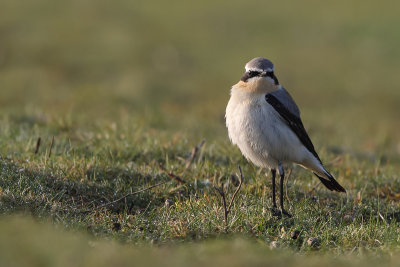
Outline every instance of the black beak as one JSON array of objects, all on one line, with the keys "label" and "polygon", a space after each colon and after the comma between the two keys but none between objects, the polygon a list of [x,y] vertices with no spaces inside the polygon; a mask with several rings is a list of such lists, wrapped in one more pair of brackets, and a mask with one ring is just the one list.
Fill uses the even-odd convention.
[{"label": "black beak", "polygon": [[244,72],[246,73],[242,76],[241,81],[246,82],[247,82],[248,79],[255,76],[253,73],[249,72]]}]

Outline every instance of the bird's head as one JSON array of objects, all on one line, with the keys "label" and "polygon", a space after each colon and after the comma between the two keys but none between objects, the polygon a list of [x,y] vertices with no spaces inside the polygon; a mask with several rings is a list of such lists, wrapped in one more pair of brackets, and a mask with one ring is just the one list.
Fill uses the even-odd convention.
[{"label": "bird's head", "polygon": [[268,91],[275,91],[280,87],[279,82],[274,73],[274,66],[272,62],[265,58],[257,57],[248,62],[245,66],[245,73],[241,79],[241,83],[246,85],[247,88],[258,91],[261,89],[264,89]]}]

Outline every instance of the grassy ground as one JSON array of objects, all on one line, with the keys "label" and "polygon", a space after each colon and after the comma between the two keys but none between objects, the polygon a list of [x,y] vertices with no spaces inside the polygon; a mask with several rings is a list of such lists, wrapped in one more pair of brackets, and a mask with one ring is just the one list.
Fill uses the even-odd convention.
[{"label": "grassy ground", "polygon": [[[389,1],[384,4],[366,1],[350,4],[344,0],[327,3],[312,1],[298,3],[220,2],[204,1],[193,3],[184,2],[74,1],[59,3],[47,0],[33,2],[5,0],[0,5],[0,199],[2,243],[0,253],[5,261],[26,264],[30,259],[38,265],[64,264],[76,255],[78,260],[72,264],[96,265],[96,260],[109,260],[122,264],[139,259],[155,264],[165,259],[170,264],[187,264],[188,258],[206,262],[263,263],[276,263],[314,265],[323,260],[328,264],[363,264],[367,261],[392,264],[399,257],[400,217],[400,95],[398,74],[400,70],[398,3]],[[239,151],[229,143],[223,118],[230,87],[241,77],[244,64],[254,56],[264,56],[274,60],[278,79],[289,90],[300,106],[304,123],[325,165],[348,191],[347,195],[328,192],[311,174],[296,166],[287,166],[291,173],[286,188],[286,200],[293,219],[271,217],[270,176],[245,161]],[[230,198],[238,181],[238,163],[242,167],[245,181],[232,208],[227,228],[224,221],[222,201],[212,185],[224,185]],[[186,167],[192,149],[204,139],[206,140],[190,166]],[[109,203],[135,191],[164,182],[166,183],[111,204]],[[308,244],[308,238],[316,238],[319,244],[315,248]],[[296,240],[290,236],[295,229],[301,232]],[[185,183],[177,182],[168,173],[179,176]],[[35,150],[39,136],[42,141],[37,154]],[[279,252],[269,252],[271,247],[279,246]],[[14,253],[20,247],[23,257]],[[43,235],[48,241],[38,244]]]}]

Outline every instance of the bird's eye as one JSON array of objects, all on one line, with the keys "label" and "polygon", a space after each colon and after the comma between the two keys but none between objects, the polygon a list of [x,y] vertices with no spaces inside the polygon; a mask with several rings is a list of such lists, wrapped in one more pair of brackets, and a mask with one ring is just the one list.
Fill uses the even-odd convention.
[{"label": "bird's eye", "polygon": [[249,77],[254,77],[260,75],[260,72],[258,71],[249,71]]},{"label": "bird's eye", "polygon": [[253,77],[258,76],[259,76],[261,72],[257,71],[247,71],[241,79],[241,81],[247,82],[247,80]]}]

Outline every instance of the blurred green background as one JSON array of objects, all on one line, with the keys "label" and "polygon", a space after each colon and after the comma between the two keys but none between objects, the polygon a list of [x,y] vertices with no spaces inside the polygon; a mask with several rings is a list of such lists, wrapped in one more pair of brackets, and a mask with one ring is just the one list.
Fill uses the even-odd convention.
[{"label": "blurred green background", "polygon": [[400,95],[398,74],[400,70],[400,55],[399,4],[395,1],[326,1],[279,2],[275,1],[123,1],[52,1],[48,0],[30,1],[3,0],[0,4],[0,109],[2,114],[21,114],[48,119],[63,116],[75,121],[95,122],[99,120],[117,120],[122,116],[129,116],[158,129],[171,129],[214,138],[226,138],[223,117],[231,86],[240,79],[246,62],[257,56],[267,57],[274,62],[279,80],[288,89],[300,106],[305,124],[317,144],[324,143],[371,153],[378,151],[394,155],[399,153]]},{"label": "blurred green background", "polygon": [[[112,199],[135,188],[145,186],[161,179],[163,175],[156,163],[161,162],[175,170],[182,170],[182,158],[203,138],[207,139],[206,157],[197,161],[187,177],[190,182],[209,178],[220,173],[229,177],[238,160],[242,162],[246,176],[251,177],[243,199],[253,199],[256,208],[264,206],[269,192],[253,189],[264,183],[258,170],[245,162],[236,148],[230,146],[224,121],[225,108],[229,98],[230,88],[242,77],[245,63],[257,56],[266,57],[275,63],[276,74],[280,82],[292,95],[301,109],[303,121],[318,152],[338,176],[357,203],[364,203],[369,217],[380,204],[381,190],[393,194],[384,201],[387,209],[393,211],[398,209],[398,175],[400,163],[400,3],[396,1],[209,1],[182,1],[75,0],[65,1],[43,0],[1,0],[0,5],[0,156],[3,162],[0,190],[0,210],[5,213],[20,211],[57,222],[68,228],[86,231],[100,237],[117,235],[112,227],[115,218],[124,221],[120,212],[111,209],[82,216],[78,210],[99,206],[105,198]],[[161,232],[163,241],[190,238],[191,231],[167,232],[176,221],[159,221],[164,216],[163,203],[165,197],[175,200],[178,194],[171,184],[168,191],[160,189],[157,194],[148,193],[141,201],[153,202],[146,217],[135,218],[131,226],[122,225],[125,232],[116,237],[129,242],[148,242]],[[22,243],[28,251],[35,248],[44,228],[29,221],[2,217],[3,233],[19,247]],[[346,251],[367,239],[373,248],[389,249],[374,241],[384,236],[394,247],[399,245],[392,233],[399,229],[392,225],[385,235],[373,230],[366,230],[355,237],[349,233],[338,241]],[[202,238],[216,234],[213,224],[222,223],[217,213],[205,227],[192,225]],[[312,209],[314,219],[321,216],[311,204],[292,201],[292,205],[305,205],[296,220],[306,219]],[[260,240],[281,240],[273,222],[270,232],[260,232]],[[314,186],[309,175],[295,181],[294,187],[307,190]],[[153,234],[138,230],[147,219],[156,225]],[[197,206],[203,215],[213,209],[202,197]],[[236,225],[233,231],[252,236],[252,227]],[[53,135],[56,140],[52,158],[44,153]],[[248,224],[259,221],[260,211],[252,210],[254,217],[239,219]],[[43,140],[42,153],[32,154],[38,136]],[[345,223],[333,228],[332,232],[353,231]],[[322,200],[323,211],[342,220],[343,214],[335,215]],[[172,210],[178,221],[185,223],[187,215]],[[21,229],[29,236],[28,242],[13,234]],[[339,203],[337,199],[325,194],[323,201]],[[354,215],[351,198],[345,213]],[[75,202],[75,196],[85,197],[86,205]],[[193,202],[183,200],[180,204],[184,211]],[[71,244],[88,243],[86,236]],[[366,229],[378,227],[379,218],[373,222]],[[211,202],[218,203],[218,196],[206,193],[211,195]],[[118,245],[109,252],[117,257]],[[324,236],[325,243],[330,244],[330,233]],[[305,176],[305,172],[295,169],[295,173]],[[307,231],[309,224],[298,224]],[[8,246],[8,241],[0,244],[3,249]],[[89,265],[98,256],[90,256]],[[354,220],[353,229],[360,228]]]}]

